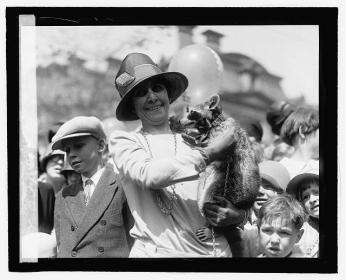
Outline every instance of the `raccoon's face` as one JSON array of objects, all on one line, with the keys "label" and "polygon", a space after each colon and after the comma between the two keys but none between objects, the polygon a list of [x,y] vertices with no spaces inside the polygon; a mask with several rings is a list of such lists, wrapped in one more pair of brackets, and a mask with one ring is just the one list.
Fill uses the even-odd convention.
[{"label": "raccoon's face", "polygon": [[211,97],[208,101],[198,104],[190,109],[190,110],[187,117],[190,121],[191,120],[198,122],[202,120],[206,120],[210,122],[214,121],[214,120],[221,112],[220,99],[221,98],[217,95]]},{"label": "raccoon's face", "polygon": [[186,117],[190,120],[196,121],[197,122],[203,119],[212,120],[212,113],[209,109],[209,105],[206,101],[206,103],[200,104],[194,107],[190,110],[188,116]]}]

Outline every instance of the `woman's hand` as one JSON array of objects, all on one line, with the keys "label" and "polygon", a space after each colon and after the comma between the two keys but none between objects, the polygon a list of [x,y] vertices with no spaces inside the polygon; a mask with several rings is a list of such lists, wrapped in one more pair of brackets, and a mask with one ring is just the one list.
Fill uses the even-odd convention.
[{"label": "woman's hand", "polygon": [[214,196],[215,202],[211,203],[205,203],[204,210],[208,223],[214,226],[223,226],[238,225],[242,223],[246,215],[246,211],[238,208],[234,206],[231,202],[224,198],[220,196]]}]

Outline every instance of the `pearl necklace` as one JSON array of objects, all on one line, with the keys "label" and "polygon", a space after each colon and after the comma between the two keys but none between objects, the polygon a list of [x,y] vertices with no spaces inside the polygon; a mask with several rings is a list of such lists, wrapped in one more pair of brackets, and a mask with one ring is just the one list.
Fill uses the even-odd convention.
[{"label": "pearl necklace", "polygon": [[[169,201],[168,205],[166,206],[162,198],[163,189],[155,190],[151,190],[155,194],[158,205],[162,213],[166,215],[167,216],[171,215],[173,208],[174,201],[177,197],[175,190],[176,186],[171,184],[170,188],[172,192],[172,194],[170,194]],[[153,160],[153,155],[146,133],[141,128],[141,133],[143,136],[145,140],[149,150],[150,156]],[[177,138],[175,133],[171,133],[173,134],[174,142],[174,154],[176,157],[177,151]]]}]

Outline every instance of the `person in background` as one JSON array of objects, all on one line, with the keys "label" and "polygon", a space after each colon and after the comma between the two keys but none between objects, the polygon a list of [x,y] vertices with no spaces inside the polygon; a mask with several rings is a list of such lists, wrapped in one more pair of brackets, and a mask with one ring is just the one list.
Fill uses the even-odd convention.
[{"label": "person in background", "polygon": [[193,148],[185,143],[180,134],[174,133],[170,130],[168,116],[170,103],[174,102],[185,90],[188,84],[187,78],[179,72],[162,72],[147,54],[131,53],[124,58],[115,79],[115,84],[121,98],[116,110],[116,118],[121,121],[128,121],[140,119],[143,128],[135,132],[114,131],[110,138],[110,150],[129,204],[135,223],[129,234],[136,238],[129,257],[230,257],[231,253],[229,244],[223,235],[215,236],[215,240],[204,242],[200,241],[195,232],[206,224],[206,219],[212,226],[225,225],[240,225],[246,218],[246,211],[238,209],[222,199],[215,198],[215,203],[205,209],[207,217],[203,217],[198,207],[197,200],[199,177],[205,169],[206,165],[218,159],[221,161],[234,141],[232,128],[227,129],[205,148]]},{"label": "person in background", "polygon": [[268,110],[266,114],[266,119],[271,128],[271,130],[274,136],[272,144],[268,145],[264,150],[264,158],[268,160],[278,160],[287,155],[288,157],[294,152],[294,147],[290,146],[283,142],[280,136],[282,126],[284,122],[293,111],[295,110],[296,106],[291,104],[286,101],[279,101],[273,103]]},{"label": "person in background", "polygon": [[290,158],[293,154],[294,150],[294,147],[287,144],[283,142],[278,142],[280,143],[276,143],[273,149],[271,156],[271,160],[277,161],[281,161],[284,157]]},{"label": "person in background", "polygon": [[290,114],[294,113],[293,112],[296,108],[296,106],[291,104],[286,101],[277,101],[279,102],[274,102],[270,107],[266,114],[266,119],[271,128],[271,132],[278,137],[280,137],[281,133],[281,128],[283,124]]},{"label": "person in background", "polygon": [[106,137],[100,120],[95,117],[79,116],[64,123],[53,137],[53,150],[60,149],[65,150],[67,160],[71,167],[77,172],[81,174],[81,180],[62,189],[56,197],[54,221],[58,250],[57,258],[81,258],[104,257],[128,257],[131,244],[128,233],[130,220],[130,216],[127,210],[126,200],[123,190],[119,187],[117,178],[112,166],[104,165],[102,158],[106,145]]},{"label": "person in background", "polygon": [[54,122],[50,127],[47,134],[48,143],[51,143],[52,141],[52,139],[61,125],[65,122],[63,121],[57,121],[59,122]]},{"label": "person in background", "polygon": [[304,173],[294,177],[289,183],[287,187],[287,193],[292,195],[302,204],[308,215],[308,221],[303,225],[304,233],[300,241],[297,245],[297,251],[301,252],[305,257],[314,258],[319,258],[319,176],[315,174],[308,173]]},{"label": "person in background", "polygon": [[81,179],[81,175],[73,169],[65,157],[64,161],[64,165],[61,171],[61,172],[64,176],[66,181],[66,183],[65,187],[70,185],[78,183]]},{"label": "person in background", "polygon": [[293,197],[287,194],[280,194],[270,198],[261,208],[259,212],[258,223],[259,249],[261,253],[257,257],[276,258],[298,258],[303,257],[303,255],[294,251],[294,247],[300,240],[304,232],[302,228],[306,218],[306,214],[300,203]]},{"label": "person in background", "polygon": [[252,147],[255,152],[256,158],[256,162],[259,163],[263,161],[264,159],[264,148],[261,142],[262,141],[263,133],[263,129],[261,124],[259,121],[248,119],[248,120],[242,123],[241,124],[241,125],[246,131],[249,137],[250,142],[251,140]]},{"label": "person in background", "polygon": [[53,187],[50,184],[39,181],[38,182],[38,232],[44,232],[42,233],[52,234],[52,233],[54,226],[54,213],[55,195]]},{"label": "person in background", "polygon": [[294,153],[289,157],[284,157],[279,162],[285,166],[290,174],[290,178],[303,173],[310,173],[319,174],[319,115],[317,109],[306,107],[298,107],[290,114],[284,122],[281,129],[281,138],[285,143],[294,147]]},{"label": "person in background", "polygon": [[53,189],[55,194],[57,194],[65,183],[66,183],[65,178],[61,172],[64,164],[64,152],[60,150],[52,150],[52,143],[50,143],[41,159],[41,167],[44,172],[39,178],[39,181],[47,184],[51,185]]},{"label": "person in background", "polygon": [[252,211],[248,222],[245,224],[242,236],[244,247],[244,257],[255,257],[259,254],[258,231],[258,222],[257,224],[260,209],[265,202],[272,197],[285,192],[287,185],[289,181],[289,176],[288,172],[285,167],[278,162],[274,161],[264,161],[259,164],[259,168],[261,179],[261,183],[258,195],[254,204],[252,208]]}]

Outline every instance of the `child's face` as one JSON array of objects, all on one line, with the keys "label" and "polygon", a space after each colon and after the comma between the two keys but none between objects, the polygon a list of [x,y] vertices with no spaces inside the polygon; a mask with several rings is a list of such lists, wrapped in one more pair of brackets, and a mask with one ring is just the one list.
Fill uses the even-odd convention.
[{"label": "child's face", "polygon": [[75,171],[85,176],[90,178],[96,172],[101,161],[101,158],[99,153],[102,149],[98,140],[91,136],[81,136],[83,137],[78,137],[65,140],[63,144],[68,162]]},{"label": "child's face", "polygon": [[259,192],[253,205],[253,210],[257,213],[264,203],[270,198],[277,195],[278,193],[272,185],[268,182],[262,182],[259,189]]},{"label": "child's face", "polygon": [[319,218],[319,189],[317,186],[313,186],[307,189],[302,192],[302,198],[303,204],[306,210],[310,216],[317,218]]},{"label": "child's face", "polygon": [[295,243],[299,241],[304,230],[297,230],[292,223],[283,221],[279,216],[269,223],[264,220],[259,229],[259,244],[261,252],[265,254],[268,257],[284,258],[290,254]]}]

